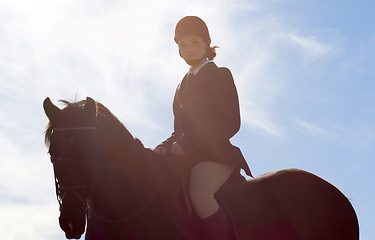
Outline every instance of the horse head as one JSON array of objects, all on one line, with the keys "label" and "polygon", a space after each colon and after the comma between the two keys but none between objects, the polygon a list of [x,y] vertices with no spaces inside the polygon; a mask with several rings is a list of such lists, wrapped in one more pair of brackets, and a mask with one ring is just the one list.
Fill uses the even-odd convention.
[{"label": "horse head", "polygon": [[48,127],[46,133],[46,143],[49,144],[49,150],[55,173],[56,194],[60,205],[60,216],[59,218],[60,226],[68,239],[79,239],[85,230],[86,217],[85,212],[87,208],[86,197],[89,190],[89,184],[88,180],[91,178],[90,163],[95,160],[96,155],[95,151],[97,147],[96,136],[96,104],[94,100],[88,97],[85,101],[74,103],[64,102],[68,105],[64,109],[60,109],[51,102],[49,98],[46,98],[43,104],[44,109],[49,121]]},{"label": "horse head", "polygon": [[149,161],[152,156],[151,151],[145,148],[139,140],[134,138],[122,123],[103,105],[88,97],[84,100],[77,102],[60,101],[67,106],[61,109],[54,105],[49,98],[45,99],[43,106],[49,121],[45,137],[46,144],[49,145],[49,151],[54,168],[55,176],[56,193],[60,206],[60,227],[65,233],[67,238],[78,238],[84,233],[86,220],[90,215],[92,208],[96,208],[93,214],[100,214],[115,219],[133,215],[134,209],[142,209],[143,202],[147,203],[150,198],[149,189],[154,187],[154,179],[159,178],[162,165],[155,161]]}]

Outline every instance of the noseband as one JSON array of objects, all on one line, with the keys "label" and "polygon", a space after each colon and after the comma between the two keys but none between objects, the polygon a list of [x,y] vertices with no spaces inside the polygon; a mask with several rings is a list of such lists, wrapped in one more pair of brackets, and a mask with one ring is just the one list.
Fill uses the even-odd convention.
[{"label": "noseband", "polygon": [[[93,207],[93,203],[91,199],[91,195],[97,178],[97,172],[98,168],[112,168],[99,163],[99,148],[96,141],[97,131],[96,127],[78,127],[76,128],[54,128],[51,135],[51,139],[50,150],[49,150],[51,161],[54,167],[54,172],[56,195],[61,211],[62,209],[63,200],[66,194],[75,194],[85,207],[85,212],[88,219],[94,216],[96,220],[100,222],[113,223],[118,223],[130,220],[145,210],[152,202],[155,198],[161,187],[164,174],[162,174],[155,188],[152,192],[150,196],[142,206],[142,207],[137,210],[133,213],[126,217],[124,217],[118,220],[112,220],[100,215],[97,213],[92,211]],[[58,156],[52,151],[53,137],[57,132],[64,133],[76,133],[80,131],[85,132],[93,131],[95,138],[93,160],[83,160],[78,157],[70,157]],[[56,171],[59,164],[70,163],[82,163],[93,166],[93,171],[92,178],[89,185],[72,185],[66,186],[60,183]],[[124,169],[130,170],[134,172],[140,173],[124,167]],[[74,141],[74,139],[69,139],[69,141]]]}]

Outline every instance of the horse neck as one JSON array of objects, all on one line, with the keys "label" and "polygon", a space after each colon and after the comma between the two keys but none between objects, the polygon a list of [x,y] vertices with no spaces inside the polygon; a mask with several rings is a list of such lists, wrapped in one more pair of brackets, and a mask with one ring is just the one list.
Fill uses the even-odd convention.
[{"label": "horse neck", "polygon": [[145,148],[140,140],[133,137],[131,133],[127,129],[114,115],[108,116],[101,116],[103,117],[98,116],[98,120],[99,124],[98,128],[98,139],[100,143],[99,146],[103,161],[107,164],[123,165],[129,168],[143,173],[146,175],[150,174],[154,175],[158,175],[161,169],[161,165],[154,156],[151,150]]},{"label": "horse neck", "polygon": [[154,157],[151,150],[144,148],[143,144],[138,139],[130,138],[126,131],[121,134],[113,133],[112,138],[105,141],[106,145],[102,145],[99,151],[101,155],[101,161],[106,161],[109,166],[113,164],[116,167],[111,167],[99,172],[95,192],[92,200],[97,203],[96,208],[98,212],[114,219],[120,219],[126,216],[131,216],[135,209],[141,209],[150,198],[155,190],[157,185],[161,179],[161,166]]}]

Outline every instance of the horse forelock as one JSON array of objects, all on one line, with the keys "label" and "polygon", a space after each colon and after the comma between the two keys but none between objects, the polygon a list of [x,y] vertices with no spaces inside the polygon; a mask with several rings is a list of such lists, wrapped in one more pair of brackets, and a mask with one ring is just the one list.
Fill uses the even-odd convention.
[{"label": "horse forelock", "polygon": [[[65,112],[71,110],[71,109],[74,110],[83,109],[85,102],[85,100],[78,101],[74,101],[64,100],[60,99],[59,102],[63,104],[64,106],[61,112]],[[54,127],[55,127],[55,122],[57,121],[49,121],[47,124],[45,134],[45,143],[48,147],[50,145],[50,141],[52,132]]]}]

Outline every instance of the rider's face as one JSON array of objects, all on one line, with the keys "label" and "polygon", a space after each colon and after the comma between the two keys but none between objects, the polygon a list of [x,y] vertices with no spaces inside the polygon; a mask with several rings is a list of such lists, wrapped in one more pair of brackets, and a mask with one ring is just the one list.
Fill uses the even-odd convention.
[{"label": "rider's face", "polygon": [[206,54],[207,48],[207,44],[202,38],[197,35],[193,34],[192,34],[181,37],[177,42],[181,56],[186,60],[195,60],[202,59]]}]

